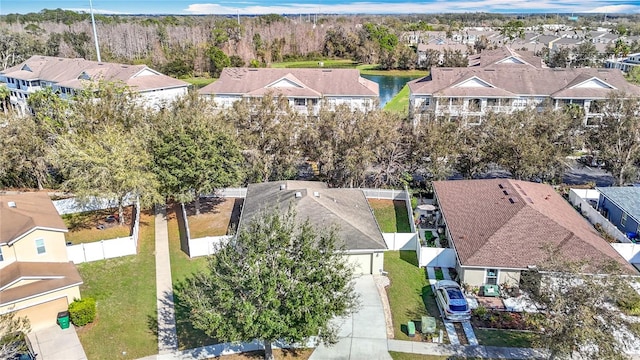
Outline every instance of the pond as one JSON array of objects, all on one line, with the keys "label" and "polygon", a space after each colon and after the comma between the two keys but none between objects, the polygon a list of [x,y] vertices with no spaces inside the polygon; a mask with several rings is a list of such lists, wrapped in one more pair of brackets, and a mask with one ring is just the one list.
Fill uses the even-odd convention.
[{"label": "pond", "polygon": [[375,75],[360,75],[363,77],[373,81],[379,84],[380,100],[380,107],[383,108],[385,104],[389,101],[396,95],[400,92],[406,83],[414,79],[420,78],[422,76],[397,76]]}]

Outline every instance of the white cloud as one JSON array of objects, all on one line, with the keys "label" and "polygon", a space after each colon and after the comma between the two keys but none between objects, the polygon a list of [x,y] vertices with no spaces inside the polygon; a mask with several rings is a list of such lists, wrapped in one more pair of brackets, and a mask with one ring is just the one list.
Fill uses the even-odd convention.
[{"label": "white cloud", "polygon": [[268,6],[255,5],[243,6],[236,2],[233,7],[210,3],[191,4],[183,11],[190,14],[232,14],[238,11],[242,14],[267,14],[271,13],[284,14],[328,13],[355,14],[359,13],[378,14],[411,13],[488,12],[531,12],[578,13],[590,12],[599,13],[621,13],[640,12],[640,5],[603,5],[607,2],[600,0],[586,0],[578,3],[574,0],[541,0],[537,1],[525,0],[480,0],[476,1],[466,0],[452,1],[437,0],[429,2],[413,3],[389,3],[359,2],[336,4],[327,4],[323,6],[316,3],[296,3]]}]

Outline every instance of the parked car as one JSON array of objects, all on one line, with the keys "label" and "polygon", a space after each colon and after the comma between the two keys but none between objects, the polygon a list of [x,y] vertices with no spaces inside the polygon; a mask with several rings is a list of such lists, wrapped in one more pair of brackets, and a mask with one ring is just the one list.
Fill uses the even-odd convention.
[{"label": "parked car", "polygon": [[436,294],[435,294],[437,302],[441,308],[445,319],[453,321],[465,321],[471,319],[471,311],[468,303],[459,285],[455,281],[447,280],[440,280],[435,284]]}]

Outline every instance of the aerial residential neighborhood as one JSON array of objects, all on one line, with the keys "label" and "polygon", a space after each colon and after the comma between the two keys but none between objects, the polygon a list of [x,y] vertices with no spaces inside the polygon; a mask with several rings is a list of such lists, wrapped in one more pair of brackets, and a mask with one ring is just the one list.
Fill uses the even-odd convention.
[{"label": "aerial residential neighborhood", "polygon": [[460,2],[416,4],[412,11],[376,2],[364,14],[354,3],[335,3],[311,15],[305,4],[286,3],[287,11],[272,4],[253,8],[162,2],[144,5],[90,1],[88,9],[69,0],[55,10],[33,8],[31,4],[8,4],[0,16],[0,252],[0,359],[145,359],[394,359],[628,359],[640,357],[640,66],[640,6],[621,4],[599,7],[590,2],[549,11],[530,1],[526,14],[515,13],[512,5],[465,6],[462,13],[451,13]]}]

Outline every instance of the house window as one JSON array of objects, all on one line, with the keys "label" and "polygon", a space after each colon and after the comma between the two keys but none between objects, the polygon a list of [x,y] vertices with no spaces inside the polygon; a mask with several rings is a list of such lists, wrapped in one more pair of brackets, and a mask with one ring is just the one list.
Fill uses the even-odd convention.
[{"label": "house window", "polygon": [[625,214],[624,212],[621,217],[621,218],[620,222],[621,226],[626,226],[627,216],[626,212]]},{"label": "house window", "polygon": [[468,105],[469,111],[477,112],[481,110],[481,106],[482,102],[481,99],[470,99]]},{"label": "house window", "polygon": [[304,98],[294,98],[294,102],[295,106],[305,106],[306,104],[306,102]]},{"label": "house window", "polygon": [[486,272],[486,277],[485,284],[493,285],[497,285],[498,283],[498,270],[496,269],[487,269]]},{"label": "house window", "polygon": [[37,254],[44,254],[46,251],[44,240],[45,239],[38,239],[34,241],[36,245]]}]

